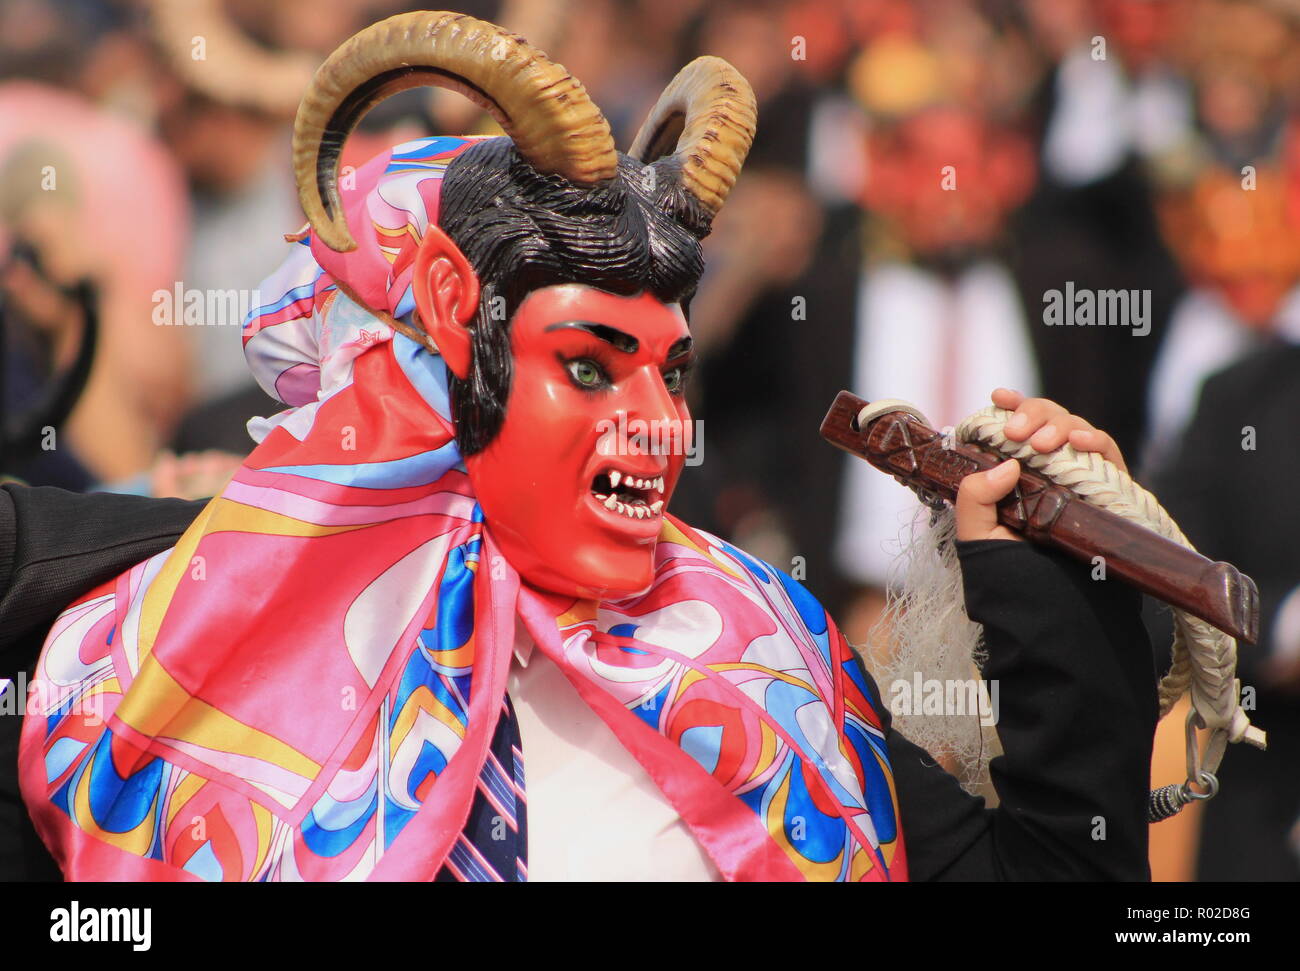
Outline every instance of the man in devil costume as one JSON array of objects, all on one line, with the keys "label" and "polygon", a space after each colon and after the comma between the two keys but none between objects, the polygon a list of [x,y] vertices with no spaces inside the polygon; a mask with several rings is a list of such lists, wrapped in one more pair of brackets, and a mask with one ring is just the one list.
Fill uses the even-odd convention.
[{"label": "man in devil costume", "polygon": [[[749,84],[725,61],[701,57],[675,78],[625,156],[579,82],[516,36],[463,15],[403,13],[352,37],[319,70],[296,120],[294,161],[309,226],[260,292],[275,295],[245,323],[245,351],[257,380],[289,409],[249,425],[259,444],[222,492],[205,505],[0,489],[0,572],[5,670],[29,687],[18,758],[23,808],[5,782],[3,864],[11,876],[58,871],[67,879],[640,879],[817,880],[1146,878],[1147,777],[1156,713],[1155,678],[1137,595],[999,527],[994,506],[1017,482],[1016,462],[965,479],[957,505],[957,541],[969,617],[985,626],[985,678],[1000,682],[1000,755],[990,767],[1001,805],[991,810],[894,729],[876,685],[819,604],[789,576],[665,512],[690,446],[691,424],[682,392],[693,354],[686,312],[703,267],[699,245],[738,174],[756,121]],[[399,146],[339,180],[340,148],[363,113],[387,94],[425,82],[460,90],[494,113],[509,138],[430,138]],[[1068,443],[1123,463],[1110,438],[1054,403],[999,389],[993,401],[1018,413],[1007,434],[1045,452]],[[17,718],[6,717],[3,758],[12,763]]]}]

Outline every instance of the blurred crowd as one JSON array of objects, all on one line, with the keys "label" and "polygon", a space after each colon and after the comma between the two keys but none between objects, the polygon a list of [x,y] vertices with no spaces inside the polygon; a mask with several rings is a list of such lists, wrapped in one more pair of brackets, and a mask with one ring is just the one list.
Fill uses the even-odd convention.
[{"label": "blurred crowd", "polygon": [[[1242,647],[1241,681],[1253,689],[1273,750],[1228,753],[1221,796],[1190,822],[1153,829],[1156,876],[1249,879],[1300,878],[1300,519],[1289,503],[1300,470],[1300,0],[448,0],[447,6],[515,28],[584,81],[624,147],[675,70],[702,52],[727,58],[751,81],[759,102],[759,133],[741,179],[706,244],[708,268],[690,315],[702,359],[689,393],[703,432],[700,464],[685,475],[672,511],[795,574],[834,610],[855,644],[866,640],[890,582],[890,564],[916,507],[910,492],[820,441],[816,428],[837,390],[912,400],[941,428],[984,406],[997,385],[1052,398],[1113,435],[1134,470],[1209,557],[1231,561],[1259,582],[1265,614],[1260,644]],[[260,283],[286,255],[284,236],[302,225],[289,165],[289,134],[299,97],[316,64],[354,30],[413,5],[381,0],[6,0],[0,7],[0,311],[2,318],[0,473],[34,484],[196,497],[213,494],[252,447],[245,423],[282,407],[256,387],[243,364],[239,326]],[[383,147],[425,135],[493,132],[492,120],[449,92],[410,91],[379,106],[349,145],[343,162],[358,165]],[[1173,725],[1171,753],[1157,782],[1181,780],[1181,726]],[[1168,615],[1151,610],[1153,641],[1167,641]]]}]

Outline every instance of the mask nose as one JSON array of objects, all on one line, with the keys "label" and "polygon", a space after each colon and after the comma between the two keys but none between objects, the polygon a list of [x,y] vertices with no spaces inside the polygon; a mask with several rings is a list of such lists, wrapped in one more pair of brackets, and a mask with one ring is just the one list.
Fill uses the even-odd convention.
[{"label": "mask nose", "polygon": [[681,417],[676,399],[666,388],[662,376],[657,369],[646,367],[638,370],[627,385],[627,399],[628,455],[652,455],[661,463],[667,463],[673,453],[689,445],[684,436],[689,434],[688,425]]}]

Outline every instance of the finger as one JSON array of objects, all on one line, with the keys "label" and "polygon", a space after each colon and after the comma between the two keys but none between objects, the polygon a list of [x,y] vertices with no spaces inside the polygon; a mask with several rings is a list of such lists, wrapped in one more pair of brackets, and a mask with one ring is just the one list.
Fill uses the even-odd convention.
[{"label": "finger", "polygon": [[1010,459],[991,469],[966,476],[960,484],[955,503],[958,539],[985,539],[1002,530],[997,519],[996,503],[1012,491],[1018,481],[1020,472],[1019,463],[1014,459]]},{"label": "finger", "polygon": [[1067,442],[1070,430],[1069,428],[1063,428],[1057,424],[1049,422],[1036,431],[1029,440],[1029,444],[1039,452],[1048,452],[1058,449]]},{"label": "finger", "polygon": [[990,398],[996,406],[1009,410],[1015,410],[1025,399],[1025,395],[1013,389],[999,387],[991,393]]},{"label": "finger", "polygon": [[175,455],[169,451],[164,450],[157,455],[150,475],[150,482],[152,495],[157,498],[166,498],[175,496],[178,485],[178,469]]},{"label": "finger", "polygon": [[1008,438],[1018,441],[1024,441],[1034,434],[1042,427],[1055,419],[1067,418],[1070,413],[1062,406],[1048,399],[1032,398],[1024,401],[1016,408],[1015,413],[1005,425],[1004,432]]},{"label": "finger", "polygon": [[1089,427],[1082,429],[1074,429],[1069,433],[1069,443],[1079,451],[1096,452],[1125,472],[1129,470],[1115,440],[1107,433],[1098,429]]}]

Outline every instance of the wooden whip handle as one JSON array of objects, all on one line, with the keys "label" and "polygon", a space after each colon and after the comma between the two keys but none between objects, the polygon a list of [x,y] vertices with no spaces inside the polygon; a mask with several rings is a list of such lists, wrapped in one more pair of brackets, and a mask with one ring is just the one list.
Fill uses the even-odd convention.
[{"label": "wooden whip handle", "polygon": [[[1037,543],[1053,547],[1087,563],[1102,556],[1107,571],[1148,594],[1200,618],[1241,641],[1253,644],[1258,636],[1259,598],[1255,582],[1230,564],[1213,561],[1146,528],[1086,502],[1022,463],[1019,483],[997,506],[999,523]],[[942,436],[905,411],[888,412],[872,420],[866,429],[858,428],[858,415],[868,402],[844,390],[838,394],[821,426],[821,436],[836,447],[862,458],[906,485],[929,496],[953,503],[961,480],[968,474],[993,468],[1005,458],[968,443],[945,448]]]}]

